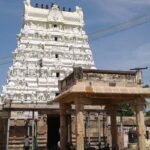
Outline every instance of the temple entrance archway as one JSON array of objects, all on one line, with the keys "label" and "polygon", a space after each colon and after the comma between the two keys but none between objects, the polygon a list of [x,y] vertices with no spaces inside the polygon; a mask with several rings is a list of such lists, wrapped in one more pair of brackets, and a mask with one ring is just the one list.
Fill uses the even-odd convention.
[{"label": "temple entrance archway", "polygon": [[57,116],[48,116],[47,121],[48,130],[47,135],[47,147],[50,149],[55,149],[53,150],[57,149],[57,144],[59,140],[60,142],[60,135],[59,131],[60,125],[60,117],[56,115]]}]

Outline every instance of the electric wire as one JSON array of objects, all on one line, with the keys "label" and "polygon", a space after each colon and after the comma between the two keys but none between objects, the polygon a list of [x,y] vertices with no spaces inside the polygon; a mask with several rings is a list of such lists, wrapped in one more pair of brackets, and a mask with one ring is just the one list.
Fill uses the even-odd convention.
[{"label": "electric wire", "polygon": [[4,62],[0,63],[0,65],[4,65],[12,63],[12,61],[7,61],[9,62]]},{"label": "electric wire", "polygon": [[0,60],[5,59],[11,58],[13,56],[9,55],[8,56],[4,56],[0,58]]},{"label": "electric wire", "polygon": [[13,61],[11,60],[12,56],[10,55],[6,56],[4,56],[0,58],[0,66],[3,65],[11,63]]},{"label": "electric wire", "polygon": [[[131,19],[127,21],[113,26],[106,29],[95,31],[97,32],[93,32],[88,34],[89,38],[89,41],[93,41],[101,38],[106,36],[110,36],[111,35],[122,31],[125,30],[132,28],[138,25],[144,24],[145,23],[150,22],[150,14],[148,14],[143,16],[142,16]],[[0,65],[2,65],[7,64],[12,62],[10,58],[11,58],[11,55],[7,55],[9,56],[1,57],[0,60]]]},{"label": "electric wire", "polygon": [[89,41],[91,41],[107,36],[123,31],[134,27],[142,24],[150,22],[150,14],[149,14],[142,16],[131,19],[121,23],[105,29],[96,31],[96,32],[91,33],[87,34],[89,35]]}]

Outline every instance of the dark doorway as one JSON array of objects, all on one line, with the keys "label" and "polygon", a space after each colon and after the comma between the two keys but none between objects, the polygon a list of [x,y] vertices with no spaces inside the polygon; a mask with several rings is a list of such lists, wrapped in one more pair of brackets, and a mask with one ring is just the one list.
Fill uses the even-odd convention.
[{"label": "dark doorway", "polygon": [[60,139],[59,131],[60,125],[60,117],[58,116],[50,116],[52,117],[48,117],[47,121],[48,127],[48,136],[47,134],[48,138],[47,147],[51,150],[57,150],[57,144]]}]

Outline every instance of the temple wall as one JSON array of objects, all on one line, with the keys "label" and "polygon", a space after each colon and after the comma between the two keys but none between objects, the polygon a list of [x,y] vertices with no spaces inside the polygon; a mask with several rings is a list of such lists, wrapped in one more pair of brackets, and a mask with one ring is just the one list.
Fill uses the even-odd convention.
[{"label": "temple wall", "polygon": [[10,121],[9,144],[9,150],[22,150],[23,148],[23,144],[24,138],[28,133],[30,140],[30,147],[32,147],[32,133],[34,129],[35,131],[35,136],[37,136],[37,139],[39,150],[44,150],[46,148],[47,142],[47,124],[46,120],[43,119],[43,115],[39,115],[38,119],[35,119],[35,127],[33,130],[32,121],[31,119],[27,120],[17,119],[16,120],[12,119]]},{"label": "temple wall", "polygon": [[0,150],[5,150],[6,146],[6,141],[7,135],[6,137],[7,131],[7,119],[1,118],[0,116]]}]

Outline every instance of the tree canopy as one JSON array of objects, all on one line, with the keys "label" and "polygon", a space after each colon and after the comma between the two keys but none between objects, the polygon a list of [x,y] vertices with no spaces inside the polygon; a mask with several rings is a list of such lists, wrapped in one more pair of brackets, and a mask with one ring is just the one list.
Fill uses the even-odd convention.
[{"label": "tree canopy", "polygon": [[132,109],[130,104],[121,104],[118,110],[118,115],[121,116],[134,116],[134,111]]}]

